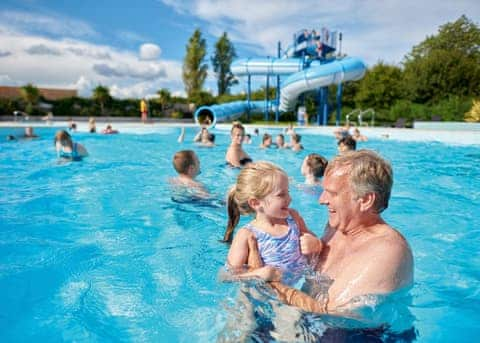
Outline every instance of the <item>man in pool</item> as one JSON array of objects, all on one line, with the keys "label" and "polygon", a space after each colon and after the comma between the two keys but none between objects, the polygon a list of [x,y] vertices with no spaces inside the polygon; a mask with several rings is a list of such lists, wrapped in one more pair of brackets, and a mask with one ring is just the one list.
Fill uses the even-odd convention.
[{"label": "man in pool", "polygon": [[[300,291],[286,286],[278,282],[271,282],[272,286],[277,292],[280,299],[286,303],[310,312],[325,313],[337,313],[353,310],[359,305],[353,299],[363,295],[376,294],[387,294],[412,284],[413,280],[413,259],[411,250],[405,238],[382,219],[380,213],[388,207],[393,179],[391,166],[373,151],[362,150],[354,152],[348,152],[336,157],[328,164],[323,181],[324,190],[319,199],[319,203],[328,207],[328,223],[323,236],[319,239],[311,235],[305,235],[300,238],[302,254],[320,252],[316,270],[329,277],[332,282],[323,301],[319,301]],[[251,247],[255,256],[255,243]]]}]

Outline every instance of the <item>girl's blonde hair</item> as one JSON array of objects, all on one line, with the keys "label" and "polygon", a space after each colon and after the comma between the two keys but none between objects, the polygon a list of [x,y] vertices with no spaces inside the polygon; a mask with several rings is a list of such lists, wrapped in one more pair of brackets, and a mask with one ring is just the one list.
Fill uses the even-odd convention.
[{"label": "girl's blonde hair", "polygon": [[230,190],[227,197],[227,205],[228,221],[226,230],[224,236],[223,242],[232,242],[233,232],[239,221],[240,215],[244,215],[254,213],[254,209],[249,206],[248,200],[253,198],[261,200],[273,191],[278,180],[279,175],[283,175],[287,177],[286,173],[279,167],[269,162],[261,161],[247,164],[239,173],[236,184]]}]

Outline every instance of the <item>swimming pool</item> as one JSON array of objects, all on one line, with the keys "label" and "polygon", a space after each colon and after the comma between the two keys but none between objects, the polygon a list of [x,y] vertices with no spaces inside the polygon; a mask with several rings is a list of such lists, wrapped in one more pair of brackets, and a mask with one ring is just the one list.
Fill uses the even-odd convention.
[{"label": "swimming pool", "polygon": [[[226,213],[220,202],[238,171],[224,167],[224,154],[229,140],[228,131],[216,130],[218,146],[211,149],[196,147],[190,142],[196,130],[189,127],[184,144],[175,142],[180,129],[158,127],[146,134],[124,133],[117,135],[74,133],[74,139],[87,146],[90,156],[81,162],[58,163],[52,144],[54,128],[36,128],[39,140],[0,141],[0,341],[56,340],[123,341],[214,341],[224,332],[238,288],[237,284],[219,282],[216,277],[225,259],[228,247],[220,243],[226,221]],[[409,309],[413,316],[417,339],[423,342],[454,341],[470,341],[480,334],[480,278],[479,265],[480,221],[478,214],[480,195],[480,146],[460,146],[427,142],[402,142],[390,140],[373,139],[359,146],[377,151],[393,163],[395,179],[390,207],[384,215],[387,221],[403,233],[411,245],[415,259],[415,285],[411,291],[412,303]],[[301,133],[305,151],[297,154],[290,151],[259,150],[260,137],[254,137],[254,144],[244,147],[255,160],[264,159],[274,161],[283,167],[291,178],[292,207],[300,212],[311,229],[320,235],[327,217],[325,209],[317,204],[316,196],[305,192],[297,185],[301,182],[300,165],[303,157],[310,152],[318,152],[330,159],[336,154],[334,137]],[[219,200],[208,204],[177,203],[172,201],[168,178],[174,175],[170,160],[176,150],[192,148],[199,154],[202,172],[199,178]],[[2,128],[0,138],[12,132],[12,128]]]}]

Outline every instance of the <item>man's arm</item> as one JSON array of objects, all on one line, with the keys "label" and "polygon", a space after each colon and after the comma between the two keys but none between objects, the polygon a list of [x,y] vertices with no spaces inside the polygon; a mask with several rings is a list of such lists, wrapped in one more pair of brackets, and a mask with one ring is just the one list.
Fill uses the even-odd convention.
[{"label": "man's arm", "polygon": [[407,243],[401,238],[400,240],[388,241],[384,244],[378,244],[375,246],[377,242],[370,242],[369,253],[361,262],[362,268],[358,268],[358,266],[353,266],[345,273],[336,279],[329,290],[329,302],[325,305],[321,304],[307,294],[293,288],[288,287],[280,283],[272,283],[272,287],[276,290],[279,297],[282,301],[290,305],[298,307],[308,312],[325,313],[336,313],[341,306],[343,312],[350,302],[354,297],[370,294],[382,294],[389,293],[410,284],[413,280],[413,260],[412,255]]}]

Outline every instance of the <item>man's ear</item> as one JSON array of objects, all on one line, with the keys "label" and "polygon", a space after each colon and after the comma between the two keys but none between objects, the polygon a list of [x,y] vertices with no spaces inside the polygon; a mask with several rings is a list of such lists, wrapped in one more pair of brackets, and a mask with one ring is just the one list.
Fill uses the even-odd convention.
[{"label": "man's ear", "polygon": [[374,207],[375,202],[376,198],[376,194],[372,192],[370,193],[368,193],[362,197],[361,196],[358,200],[360,203],[360,210],[363,212],[365,212],[369,210]]},{"label": "man's ear", "polygon": [[256,211],[259,209],[260,205],[260,201],[258,199],[254,198],[249,198],[247,202],[250,207]]}]

